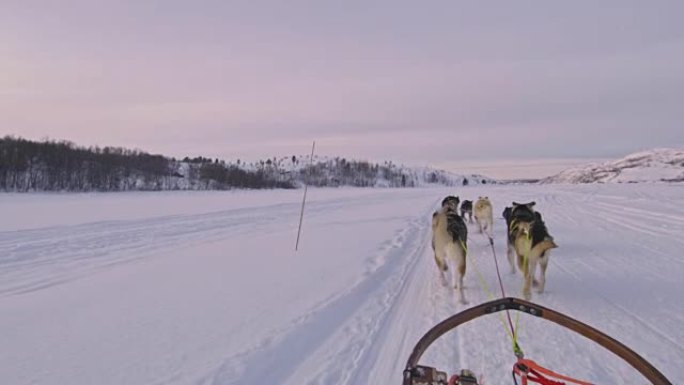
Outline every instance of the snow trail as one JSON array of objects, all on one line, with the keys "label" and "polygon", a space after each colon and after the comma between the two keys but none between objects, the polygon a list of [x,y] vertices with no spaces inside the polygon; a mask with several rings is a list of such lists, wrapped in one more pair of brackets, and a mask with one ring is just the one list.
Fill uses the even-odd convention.
[{"label": "snow trail", "polygon": [[[454,288],[440,284],[430,245],[430,216],[444,196],[451,193],[467,199],[488,195],[494,207],[494,242],[507,295],[520,296],[522,275],[511,275],[506,257],[505,224],[500,211],[512,202],[535,201],[559,247],[552,251],[545,294],[532,293],[535,302],[570,315],[613,336],[643,355],[675,383],[684,381],[684,328],[683,277],[684,185],[542,186],[472,186],[455,189],[311,190],[298,254],[293,252],[299,206],[296,196],[288,192],[200,195],[205,203],[192,210],[188,194],[159,194],[171,207],[123,217],[117,204],[139,199],[105,194],[88,199],[112,203],[96,215],[80,214],[62,219],[50,217],[37,222],[0,220],[0,325],[6,332],[0,338],[0,378],[12,384],[191,384],[212,385],[276,383],[281,384],[399,384],[410,351],[424,332],[440,321],[464,309],[489,300],[475,273],[475,264],[495,297],[500,293],[488,239],[469,224],[469,259],[465,282],[468,307],[458,303]],[[523,315],[519,316],[520,342],[527,356],[559,372],[599,383],[629,384],[644,383],[638,373],[596,344],[542,320]],[[509,338],[497,314],[467,324],[446,335],[427,351],[421,362],[452,372],[465,367],[482,375],[488,384],[509,383],[513,357]],[[30,199],[40,200],[39,211],[52,212],[49,195],[29,196],[7,195],[7,199],[19,199],[26,214],[38,218],[38,212],[31,212]],[[55,206],[65,201],[63,196],[54,198]]]}]

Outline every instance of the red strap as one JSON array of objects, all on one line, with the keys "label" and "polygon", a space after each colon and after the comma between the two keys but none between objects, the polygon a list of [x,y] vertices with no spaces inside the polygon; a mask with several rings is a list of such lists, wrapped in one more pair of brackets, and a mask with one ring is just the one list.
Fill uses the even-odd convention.
[{"label": "red strap", "polygon": [[566,385],[564,382],[556,381],[545,377],[537,372],[533,370],[530,370],[530,371],[526,376],[530,381],[538,383],[541,385]]},{"label": "red strap", "polygon": [[[527,385],[527,380],[538,383],[542,385],[564,385],[564,383],[546,378],[544,375],[560,380],[569,382],[580,385],[593,385],[591,383],[564,376],[554,372],[539,365],[534,361],[526,359],[519,359],[517,363],[514,366],[514,373],[519,375],[522,379],[523,385]],[[520,367],[520,365],[526,367],[528,371],[523,371]]]},{"label": "red strap", "polygon": [[552,380],[545,377],[537,372],[533,370],[528,368],[524,372],[517,364],[514,368],[514,372],[521,377],[522,385],[527,385],[528,381],[542,385],[566,385],[565,383],[557,381]]}]

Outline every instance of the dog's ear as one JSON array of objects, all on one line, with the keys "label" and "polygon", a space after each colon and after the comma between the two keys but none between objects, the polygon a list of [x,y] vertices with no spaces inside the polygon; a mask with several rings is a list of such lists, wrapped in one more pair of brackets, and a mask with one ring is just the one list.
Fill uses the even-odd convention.
[{"label": "dog's ear", "polygon": [[512,202],[513,207],[519,206],[522,205],[518,203],[514,201],[515,202]]},{"label": "dog's ear", "polygon": [[527,204],[530,208],[531,208],[535,206],[537,204],[535,203],[537,202],[533,201]]}]

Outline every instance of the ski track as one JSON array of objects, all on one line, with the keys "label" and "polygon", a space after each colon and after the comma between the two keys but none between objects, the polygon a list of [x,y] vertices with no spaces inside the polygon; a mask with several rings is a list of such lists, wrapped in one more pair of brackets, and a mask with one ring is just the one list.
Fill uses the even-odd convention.
[{"label": "ski track", "polygon": [[[474,186],[458,190],[462,200],[488,194],[493,203],[495,219],[493,237],[506,295],[521,297],[522,278],[519,272],[511,275],[506,253],[505,223],[499,213],[512,201],[535,201],[559,247],[552,252],[544,295],[533,290],[533,301],[568,314],[613,336],[646,357],[674,383],[683,382],[684,336],[680,278],[684,272],[682,253],[684,227],[683,188],[635,187],[633,191],[618,187],[590,186]],[[404,223],[390,238],[378,239],[376,252],[366,258],[366,270],[352,285],[316,302],[298,317],[257,336],[252,346],[241,351],[227,351],[213,363],[168,373],[153,384],[192,383],[200,385],[299,384],[323,385],[384,384],[401,383],[403,369],[413,345],[430,327],[461,310],[490,300],[475,273],[479,270],[494,298],[501,296],[488,239],[469,223],[468,262],[464,291],[469,305],[458,304],[449,267],[448,286],[441,285],[430,247],[430,216],[443,196],[454,191],[433,189],[423,193],[425,200],[412,216],[389,216],[384,219]],[[179,247],[200,247],[203,243],[257,233],[268,227],[273,232],[272,222],[298,215],[299,204],[290,203],[198,214],[169,216],[127,221],[109,221],[70,226],[0,232],[0,296],[16,296],[60,285],[144,258],[151,252]],[[598,346],[542,320],[510,313],[519,323],[520,343],[527,356],[562,373],[598,383],[630,384],[643,382],[638,373]],[[499,314],[479,319],[445,335],[426,352],[421,362],[454,373],[463,367],[475,371],[487,384],[510,383],[513,360],[510,340]],[[326,219],[327,213],[353,207],[357,211],[386,201],[391,191],[309,203],[304,223],[315,218],[320,227],[350,227],[373,219]]]},{"label": "ski track", "polygon": [[579,287],[582,287],[584,291],[591,291],[591,294],[596,295],[606,302],[603,306],[610,306],[622,313],[622,315],[632,319],[637,325],[635,325],[636,328],[645,329],[647,333],[653,333],[660,339],[665,342],[668,343],[669,347],[680,354],[684,354],[684,348],[672,338],[670,337],[656,326],[653,325],[645,320],[635,312],[630,310],[617,302],[598,292],[586,287],[587,282],[570,270],[559,264],[555,264],[558,269],[571,276],[580,283]]},{"label": "ski track", "polygon": [[[299,209],[299,204],[278,204],[261,207],[256,213],[253,208],[232,210],[203,214],[169,216],[129,221],[105,221],[80,225],[16,231],[0,232],[0,296],[19,294],[40,290],[88,276],[117,265],[136,261],[160,250],[191,246],[257,232],[283,217],[294,218]],[[374,201],[359,197],[337,201],[311,202],[306,216],[314,217],[331,210],[338,210],[346,205],[364,204],[372,205]]]}]

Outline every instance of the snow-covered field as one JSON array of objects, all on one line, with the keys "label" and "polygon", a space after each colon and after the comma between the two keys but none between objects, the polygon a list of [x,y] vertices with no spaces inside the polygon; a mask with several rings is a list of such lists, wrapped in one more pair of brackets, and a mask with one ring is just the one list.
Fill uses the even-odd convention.
[{"label": "snow-covered field", "polygon": [[[510,275],[505,257],[505,225],[499,214],[509,202],[535,200],[559,246],[551,257],[546,294],[533,296],[534,301],[573,316],[617,338],[649,360],[675,383],[684,383],[684,184],[660,185],[511,186],[476,186],[456,189],[310,189],[299,252],[294,252],[302,191],[181,192],[167,193],[0,195],[0,384],[218,384],[401,384],[401,372],[415,342],[435,323],[463,309],[452,288],[440,286],[430,247],[430,214],[448,192],[470,200],[487,194],[495,206],[495,240],[507,292],[520,295],[521,275]],[[520,316],[520,343],[529,358],[562,373],[604,384],[645,384],[637,372],[594,343],[542,320]],[[452,372],[464,366],[482,375],[487,385],[511,383],[510,370],[514,359],[507,336],[496,315],[467,324],[438,341],[421,361]],[[466,296],[472,306],[488,299],[475,276],[476,266],[492,290],[497,289],[493,259],[486,239],[471,226]]]}]

